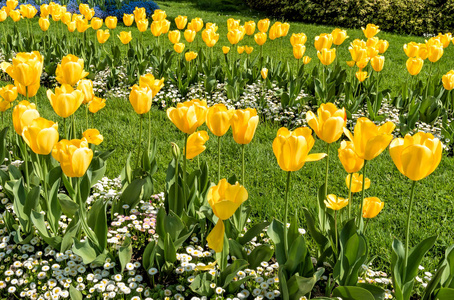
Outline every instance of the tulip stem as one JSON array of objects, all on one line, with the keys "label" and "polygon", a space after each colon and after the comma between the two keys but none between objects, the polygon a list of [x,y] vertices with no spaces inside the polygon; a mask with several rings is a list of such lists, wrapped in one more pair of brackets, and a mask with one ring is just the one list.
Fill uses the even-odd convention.
[{"label": "tulip stem", "polygon": [[338,216],[337,212],[339,211],[335,210],[334,213],[335,229],[335,248],[334,246],[336,255],[337,257],[338,250],[337,252],[338,246],[338,228],[337,224],[338,224],[337,220]]},{"label": "tulip stem", "polygon": [[66,118],[63,118],[64,122],[63,121],[64,125],[64,137],[67,138],[68,138],[67,133]]},{"label": "tulip stem", "polygon": [[370,220],[370,218],[368,218],[365,225],[363,233],[364,235],[365,233]]},{"label": "tulip stem", "polygon": [[186,211],[187,207],[187,202],[185,185],[186,183],[186,168],[187,158],[186,160],[187,154],[187,145],[188,135],[189,134],[185,133],[184,148],[184,152],[183,171],[183,186],[184,204],[184,208]]},{"label": "tulip stem", "polygon": [[[404,261],[403,270],[406,270],[407,265],[408,261],[409,241],[410,231],[410,227],[411,211],[414,195],[414,190],[416,183],[416,181],[413,181],[412,184],[410,195],[410,202],[408,206],[407,214],[406,227],[406,243]],[[405,276],[404,278],[404,283],[405,281]]]},{"label": "tulip stem", "polygon": [[25,173],[25,178],[27,186],[27,188],[30,188],[29,179],[28,162],[28,152],[27,147],[25,143],[22,138],[22,142],[24,145],[24,155]]},{"label": "tulip stem", "polygon": [[242,149],[242,183],[244,187],[245,185],[245,144],[243,144],[241,145]]},{"label": "tulip stem", "polygon": [[142,128],[143,118],[143,114],[141,114],[140,117],[139,134],[138,152],[137,157],[136,168],[140,167],[139,166],[140,156],[140,151],[142,139]]},{"label": "tulip stem", "polygon": [[220,168],[221,162],[221,141],[220,136],[217,137],[218,143],[218,183],[220,180],[220,172],[221,166]]},{"label": "tulip stem", "polygon": [[362,215],[363,213],[363,207],[365,195],[365,186],[366,172],[367,160],[364,160],[363,172],[362,185],[362,198],[360,206],[360,211],[358,220],[358,227],[360,227],[362,223],[363,219]]},{"label": "tulip stem", "polygon": [[348,200],[349,198],[348,207],[348,219],[352,218],[351,217],[352,198],[352,187],[353,173],[350,173],[349,188],[349,193]]},{"label": "tulip stem", "polygon": [[[327,199],[328,191],[328,186],[329,168],[329,155],[330,143],[327,143],[327,148],[326,153],[327,151],[326,162],[326,169],[325,178],[324,195],[325,199]],[[323,208],[324,211],[322,215],[322,232],[326,232],[325,231],[327,209],[325,204]],[[320,206],[319,209],[322,209]]]},{"label": "tulip stem", "polygon": [[287,230],[288,210],[288,196],[290,187],[291,171],[288,171],[287,176],[286,188],[285,197],[285,204],[284,210],[285,208],[284,217],[284,225],[283,229],[284,235],[284,248],[286,260],[288,257],[288,239]]},{"label": "tulip stem", "polygon": [[86,127],[87,131],[89,129],[88,114],[88,103],[84,106],[86,106],[85,113],[86,123]]},{"label": "tulip stem", "polygon": [[148,148],[148,152],[150,150],[151,142],[151,109],[148,114],[148,146],[147,144]]}]

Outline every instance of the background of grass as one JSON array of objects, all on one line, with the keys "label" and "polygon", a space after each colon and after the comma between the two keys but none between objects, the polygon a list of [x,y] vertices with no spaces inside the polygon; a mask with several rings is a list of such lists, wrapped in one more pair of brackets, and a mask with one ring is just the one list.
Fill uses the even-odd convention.
[{"label": "background of grass", "polygon": [[[370,245],[370,257],[377,256],[373,264],[382,270],[389,271],[391,256],[391,244],[393,237],[403,240],[406,210],[409,200],[410,182],[399,173],[386,151],[368,165],[368,177],[372,180],[371,188],[365,192],[367,196],[376,196],[385,202],[385,207],[378,217],[370,222],[367,233]],[[423,261],[423,265],[430,270],[434,270],[446,247],[454,242],[452,227],[454,178],[453,173],[454,159],[445,156],[437,170],[430,176],[417,184],[411,231],[411,244],[415,244],[427,236],[439,235],[436,245]],[[278,166],[272,151],[272,142],[280,125],[262,120],[251,144],[246,147],[247,173],[246,187],[249,192],[249,202],[252,206],[253,221],[276,218],[283,219],[283,200],[285,184],[285,174]],[[108,162],[107,177],[117,177],[129,153],[133,152],[134,160],[138,143],[139,119],[126,99],[107,99],[107,107],[95,115],[95,126],[104,136],[105,140],[98,148],[116,150]],[[206,22],[216,22],[219,27],[220,40],[215,47],[215,52],[222,56],[220,48],[224,45],[229,45],[226,36],[226,20],[231,17],[244,21],[253,20],[257,21],[264,16],[249,10],[229,14],[200,10],[191,2],[167,2],[157,1],[161,8],[167,12],[168,19],[172,20],[181,13],[189,18],[200,17]],[[317,188],[324,181],[325,161],[308,163],[292,177],[292,190],[290,198],[290,215],[304,207],[315,210]],[[177,142],[183,148],[183,136],[167,118],[165,112],[153,107],[151,113],[153,138],[158,140],[158,165],[156,192],[163,191],[167,164],[171,159],[170,142]],[[390,47],[385,54],[384,85],[395,90],[408,78],[405,66],[406,57],[401,46],[410,41],[422,42],[424,37],[404,36],[381,32],[378,37],[390,41]],[[332,27],[310,25],[291,22],[289,37],[285,38],[282,49],[279,42],[266,42],[264,50],[265,55],[279,55],[294,62],[289,41],[290,34],[296,32],[304,32],[308,37],[306,54],[314,59],[310,66],[315,66],[317,62],[313,41],[315,36],[324,32],[331,32]],[[222,177],[228,177],[234,174],[240,174],[241,165],[240,148],[233,140],[230,131],[222,139]],[[337,158],[338,143],[331,146],[329,193],[334,193],[340,196],[348,196],[345,181],[346,174]],[[211,138],[207,143],[207,150],[201,155],[200,159],[207,162],[211,171],[211,180],[216,181],[217,153],[216,139],[210,134]],[[41,88],[38,95],[39,109],[43,117],[56,121],[63,127],[62,120],[53,111],[45,94],[45,89]],[[349,43],[355,38],[364,38],[361,31],[348,29],[349,38],[338,50],[341,61],[351,60],[347,48]],[[453,46],[449,46],[438,65],[442,73],[451,69],[451,62],[454,56]],[[134,39],[139,36],[136,27],[126,28],[120,24],[113,34],[112,39],[122,30],[132,30]],[[80,109],[76,114],[79,128],[85,125],[84,111]],[[325,144],[317,140],[312,153],[325,152]],[[154,43],[155,39],[148,30],[144,38],[145,43]],[[32,20],[35,36],[41,35],[36,18]],[[252,37],[246,37],[242,44],[255,45]],[[160,39],[166,46],[170,47],[169,39],[165,36]],[[25,22],[20,22],[19,27],[22,32],[26,32]],[[189,169],[198,165],[196,161],[189,163]],[[360,195],[356,195],[354,203],[358,204]],[[196,43],[192,43],[188,48],[194,50]],[[94,32],[89,32],[90,38],[94,39]],[[305,227],[303,218],[299,226]],[[203,45],[199,33],[199,45]],[[207,130],[205,125],[199,129]],[[258,54],[257,47],[253,54]],[[144,140],[142,147],[147,144]]]}]

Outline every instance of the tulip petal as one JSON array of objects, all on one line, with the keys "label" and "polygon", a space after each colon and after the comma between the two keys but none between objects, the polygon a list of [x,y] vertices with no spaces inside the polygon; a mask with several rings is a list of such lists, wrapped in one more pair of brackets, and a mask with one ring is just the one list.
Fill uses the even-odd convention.
[{"label": "tulip petal", "polygon": [[365,148],[364,157],[365,160],[371,160],[379,155],[390,143],[393,138],[394,137],[390,134],[380,134],[368,140],[368,141]]},{"label": "tulip petal", "polygon": [[341,117],[329,117],[323,125],[323,127],[321,131],[321,136],[319,136],[322,140],[328,143],[332,143],[338,140],[341,136],[343,132],[344,124],[345,123],[343,118]]},{"label": "tulip petal", "polygon": [[220,218],[217,223],[213,229],[209,234],[206,239],[208,244],[208,247],[212,249],[217,253],[222,252],[223,248],[224,241],[224,237],[225,229],[223,221]]},{"label": "tulip petal", "polygon": [[320,160],[327,156],[327,154],[325,153],[312,153],[314,154],[310,154],[307,156],[305,161],[307,162],[311,162]]},{"label": "tulip petal", "polygon": [[420,145],[411,145],[403,150],[401,157],[402,161],[403,169],[404,170],[403,174],[413,181],[417,181],[422,179],[429,175],[429,172],[435,160],[434,155],[430,149],[424,146]]},{"label": "tulip petal", "polygon": [[401,158],[402,151],[405,149],[404,143],[404,139],[400,138],[395,138],[391,143],[389,147],[389,152],[392,159],[395,165],[402,174],[404,174]]}]

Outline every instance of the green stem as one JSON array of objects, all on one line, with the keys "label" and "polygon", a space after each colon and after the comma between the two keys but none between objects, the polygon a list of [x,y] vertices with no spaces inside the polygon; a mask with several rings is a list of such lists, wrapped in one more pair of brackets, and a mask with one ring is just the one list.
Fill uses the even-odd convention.
[{"label": "green stem", "polygon": [[30,188],[29,179],[28,162],[29,159],[27,146],[23,140],[22,138],[21,140],[23,144],[24,142],[24,155],[25,173],[25,178],[27,186],[27,188]]},{"label": "green stem", "polygon": [[64,122],[64,135],[62,135],[66,138],[68,138],[67,133],[66,118],[63,118],[64,120],[63,124]]},{"label": "green stem", "polygon": [[88,103],[84,106],[86,107],[85,112],[86,123],[86,127],[87,131],[89,129],[88,116]]},{"label": "green stem", "polygon": [[[179,169],[178,171],[179,165],[179,161],[180,160],[176,159],[175,168],[174,183],[175,181],[175,189],[174,202],[175,204],[178,203],[178,191],[179,193],[178,184],[178,175]],[[174,210],[175,210],[175,207],[171,208]]]},{"label": "green stem", "polygon": [[244,187],[245,185],[245,144],[242,144],[242,173],[242,183]]},{"label": "green stem", "polygon": [[148,114],[148,151],[150,150],[151,142],[151,109]]},{"label": "green stem", "polygon": [[365,195],[365,186],[366,172],[367,160],[364,160],[363,172],[362,173],[363,177],[362,184],[362,195],[360,209],[358,221],[358,227],[360,227],[363,220],[363,216],[362,218],[363,212],[363,207]]},{"label": "green stem", "polygon": [[187,145],[188,135],[189,134],[185,133],[184,148],[184,152],[183,171],[183,189],[184,201],[184,205],[185,211],[187,208],[187,203],[185,186],[186,182],[186,170],[187,158],[186,160],[187,154]]},{"label": "green stem", "polygon": [[334,215],[335,223],[335,250],[336,248],[335,252],[337,253],[338,245],[338,232],[337,223],[338,225],[337,218],[338,214],[336,213],[339,211],[335,210],[334,212],[335,216]]},{"label": "green stem", "polygon": [[[406,229],[406,241],[404,261],[403,270],[406,270],[408,262],[409,243],[410,233],[410,227],[411,211],[414,195],[414,189],[417,181],[413,181],[412,184],[410,195],[410,202],[408,206],[407,212]],[[404,277],[403,282],[405,282],[405,274]]]},{"label": "green stem", "polygon": [[349,189],[349,193],[348,200],[349,198],[348,207],[348,219],[352,218],[351,217],[352,198],[352,187],[353,173],[350,174]]},{"label": "green stem", "polygon": [[[330,143],[327,143],[327,148],[326,153],[327,151],[326,162],[325,183],[325,188],[324,192],[325,196],[325,199],[327,199],[328,191],[328,187],[329,169],[329,155]],[[323,208],[324,212],[322,216],[322,232],[325,232],[326,215],[327,211],[327,209],[325,205]]]},{"label": "green stem", "polygon": [[220,177],[221,163],[221,137],[219,136],[217,137],[218,143],[218,182],[220,181]]},{"label": "green stem", "polygon": [[368,218],[365,225],[364,229],[363,234],[365,234],[367,228],[370,221],[370,218]]},{"label": "green stem", "polygon": [[136,166],[137,169],[139,167],[140,155],[140,151],[142,139],[142,128],[143,118],[143,114],[141,114],[140,117],[139,137],[138,150]]},{"label": "green stem", "polygon": [[288,241],[287,230],[288,210],[288,196],[290,187],[291,171],[288,171],[287,178],[286,186],[285,199],[285,204],[284,210],[285,208],[284,217],[284,228],[283,226],[284,234],[284,248],[286,260],[288,257]]}]

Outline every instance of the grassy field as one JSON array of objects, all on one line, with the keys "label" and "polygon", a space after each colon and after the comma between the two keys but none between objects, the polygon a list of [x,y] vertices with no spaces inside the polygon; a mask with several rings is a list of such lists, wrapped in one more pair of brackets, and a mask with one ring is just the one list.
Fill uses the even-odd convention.
[{"label": "grassy field", "polygon": [[[403,240],[406,210],[409,199],[410,182],[400,174],[393,164],[387,150],[368,165],[368,177],[372,180],[371,188],[365,192],[367,196],[376,196],[385,202],[385,207],[380,215],[369,223],[368,232],[371,257],[375,256],[374,265],[389,272],[392,239],[396,237]],[[454,159],[445,156],[437,170],[430,176],[417,184],[411,234],[413,245],[428,236],[437,235],[438,239],[436,245],[426,257],[423,263],[426,268],[433,270],[446,247],[454,242],[452,227],[454,175]],[[246,148],[246,187],[249,192],[249,202],[253,208],[253,221],[276,218],[282,218],[285,175],[280,169],[273,154],[271,144],[280,125],[262,121],[252,142]],[[134,159],[138,144],[139,118],[134,112],[127,99],[108,99],[106,108],[96,114],[95,127],[104,135],[105,141],[100,145],[101,149],[116,149],[108,163],[107,177],[117,177],[128,155],[132,151]],[[305,207],[316,210],[316,192],[324,179],[325,161],[308,163],[293,176],[292,190],[290,204],[290,213]],[[167,165],[171,159],[170,142],[176,142],[183,148],[183,136],[168,119],[164,111],[153,108],[151,114],[153,136],[158,142],[158,169],[156,192],[163,191]],[[257,20],[262,17],[256,13],[247,11],[230,15],[198,10],[191,2],[158,2],[171,20],[180,14],[185,15],[189,18],[200,17],[207,22],[216,22],[219,26],[220,39],[215,49],[221,56],[221,47],[228,44],[226,36],[226,20],[231,17],[244,21]],[[407,77],[405,66],[406,56],[402,49],[403,44],[412,41],[422,42],[424,37],[403,36],[382,32],[378,35],[391,43],[386,55],[384,74],[385,85],[396,89]],[[233,140],[230,131],[222,140],[222,177],[228,177],[234,174],[240,174],[241,165],[240,148]],[[331,147],[329,193],[334,193],[340,196],[347,196],[347,190],[345,186],[345,173],[337,157],[338,143]],[[314,37],[323,32],[331,32],[332,27],[318,26],[291,22],[290,32],[304,32],[308,37],[307,54],[314,59],[312,65],[316,65],[317,60],[313,43]],[[211,171],[211,180],[216,181],[217,153],[216,140],[212,134],[205,151],[199,159],[208,163]],[[293,61],[292,50],[287,37],[281,49],[279,42],[267,42],[264,49],[266,54],[273,55],[279,52],[282,57]],[[62,120],[53,111],[45,94],[45,89],[41,88],[38,95],[39,109],[42,116],[62,124]],[[450,46],[439,63],[440,72],[447,72],[451,67],[451,62],[454,57],[453,46]],[[347,49],[348,41],[338,50],[341,61],[351,60]],[[363,38],[361,30],[348,30],[349,42],[356,38]],[[325,152],[325,145],[318,140],[311,153]],[[80,109],[77,114],[78,127],[85,124],[84,112]],[[145,37],[145,42],[155,42],[149,31]],[[247,37],[242,44],[255,45],[252,38]],[[190,169],[197,166],[197,160],[189,164]],[[134,38],[138,36],[137,28],[132,28]],[[115,35],[126,28],[120,27],[114,31]],[[171,45],[167,38],[161,38],[167,45]],[[306,227],[302,219],[300,227]],[[25,25],[21,24],[20,28],[25,30]],[[194,50],[194,42],[189,48]],[[35,17],[32,23],[38,23]],[[207,130],[205,125],[200,129]],[[358,194],[355,203],[359,202]]]}]

